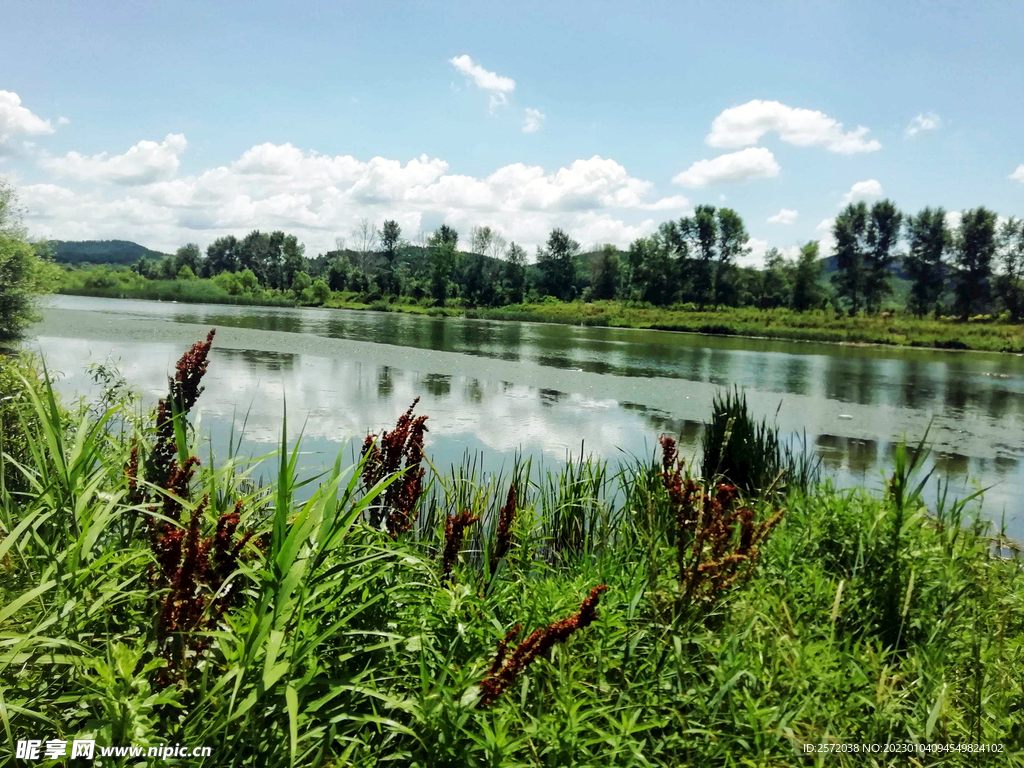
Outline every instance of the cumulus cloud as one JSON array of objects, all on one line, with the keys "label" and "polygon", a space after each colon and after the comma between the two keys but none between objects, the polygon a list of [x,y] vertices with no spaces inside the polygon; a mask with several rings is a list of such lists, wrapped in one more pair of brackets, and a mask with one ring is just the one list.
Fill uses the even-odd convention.
[{"label": "cumulus cloud", "polygon": [[842,197],[842,204],[844,205],[855,202],[872,200],[880,198],[884,194],[882,186],[878,180],[874,179],[867,180],[854,183],[849,191]]},{"label": "cumulus cloud", "polygon": [[740,151],[694,162],[690,167],[673,178],[673,183],[690,188],[702,188],[721,183],[730,183],[777,176],[781,168],[773,155],[767,148],[749,148]]},{"label": "cumulus cloud", "polygon": [[834,216],[823,220],[816,226],[816,233],[818,236],[821,256],[826,256],[830,254],[834,248],[835,242],[832,231],[835,221]]},{"label": "cumulus cloud", "polygon": [[489,105],[492,112],[496,107],[508,104],[508,94],[515,90],[515,79],[499,75],[492,71],[486,70],[469,56],[464,53],[449,60],[453,67],[479,88],[489,93]]},{"label": "cumulus cloud", "polygon": [[679,211],[684,212],[690,209],[691,205],[689,199],[682,195],[675,195],[663,198],[653,203],[643,204],[639,206],[641,209],[653,211]]},{"label": "cumulus cloud", "polygon": [[798,215],[798,211],[796,210],[782,208],[778,213],[771,216],[767,219],[768,223],[776,224],[789,225],[794,223]]},{"label": "cumulus cloud", "polygon": [[168,134],[163,142],[140,141],[123,154],[112,156],[105,152],[89,157],[73,151],[62,157],[47,157],[40,162],[43,167],[61,176],[83,180],[104,180],[127,185],[144,184],[173,176],[180,166],[179,155],[185,151],[187,142],[183,134]]},{"label": "cumulus cloud", "polygon": [[[10,91],[0,90],[0,155],[18,151],[17,138],[24,136],[45,135],[55,133],[51,121],[40,117],[21,104],[21,100],[18,94]],[[31,149],[34,145],[29,142],[24,142],[22,146],[26,149]]]},{"label": "cumulus cloud", "polygon": [[522,129],[523,133],[533,133],[537,132],[541,129],[547,116],[538,109],[526,108],[524,123]]},{"label": "cumulus cloud", "polygon": [[939,116],[932,112],[924,114],[919,114],[912,119],[905,130],[905,135],[909,138],[914,136],[923,131],[929,131],[938,129],[941,124],[941,120]]},{"label": "cumulus cloud", "polygon": [[598,156],[578,160],[555,170],[519,163],[504,166],[483,177],[454,173],[443,159],[424,155],[403,161],[380,157],[362,160],[349,155],[326,155],[285,144],[265,143],[251,147],[232,162],[192,175],[176,176],[177,163],[137,163],[130,174],[122,161],[109,156],[44,158],[43,167],[84,182],[132,179],[130,189],[103,183],[82,184],[83,192],[51,184],[30,187],[24,196],[34,234],[65,239],[100,238],[131,238],[156,249],[171,250],[187,240],[207,243],[226,234],[241,235],[254,228],[281,229],[297,234],[312,253],[331,250],[336,236],[349,236],[362,217],[372,220],[397,219],[408,239],[415,240],[420,232],[446,222],[463,231],[474,225],[490,225],[529,249],[544,242],[551,228],[561,226],[582,242],[607,241],[623,246],[657,228],[648,211],[685,212],[690,202],[683,195],[656,197],[651,182],[630,175],[618,161]]},{"label": "cumulus cloud", "polygon": [[1017,168],[1008,178],[1024,183],[1024,164],[1020,164]]},{"label": "cumulus cloud", "polygon": [[57,124],[60,125],[66,125],[71,123],[70,119],[62,115],[58,117]]},{"label": "cumulus cloud", "polygon": [[753,100],[744,104],[726,109],[715,118],[706,139],[707,145],[723,148],[735,148],[756,145],[766,133],[776,132],[781,140],[797,146],[819,146],[840,154],[853,154],[880,150],[881,144],[876,140],[867,138],[868,128],[861,126],[849,131],[845,130],[843,124],[819,111],[791,107],[776,101]]}]

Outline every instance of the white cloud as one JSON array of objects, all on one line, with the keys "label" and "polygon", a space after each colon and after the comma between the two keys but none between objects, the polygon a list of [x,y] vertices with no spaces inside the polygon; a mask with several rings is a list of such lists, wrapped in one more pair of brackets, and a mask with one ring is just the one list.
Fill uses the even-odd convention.
[{"label": "white cloud", "polygon": [[678,185],[690,188],[704,188],[715,184],[737,182],[777,176],[781,168],[772,154],[767,148],[749,148],[740,151],[694,162],[689,168],[673,177],[672,181]]},{"label": "white cloud", "polygon": [[819,111],[791,107],[776,101],[753,100],[744,104],[726,109],[714,119],[705,143],[713,147],[734,148],[756,145],[766,133],[777,132],[781,140],[797,146],[819,146],[841,154],[852,154],[876,151],[882,147],[877,140],[865,138],[870,129],[861,126],[849,131],[845,130],[843,124]]},{"label": "white cloud", "polygon": [[59,175],[84,180],[103,180],[130,185],[147,183],[174,176],[180,165],[179,155],[187,148],[187,142],[183,134],[168,134],[163,142],[140,141],[123,154],[112,156],[105,152],[90,157],[72,151],[61,157],[46,157],[39,163],[45,168]]},{"label": "white cloud", "polygon": [[884,194],[880,181],[872,179],[854,183],[849,192],[846,193],[842,199],[842,204],[845,205],[854,202],[870,200],[880,198]]},{"label": "white cloud", "polygon": [[522,129],[523,133],[533,133],[537,132],[541,129],[547,116],[538,109],[526,108],[524,123]]},{"label": "white cloud", "polygon": [[1020,164],[1017,168],[1008,178],[1024,183],[1024,164]]},{"label": "white cloud", "polygon": [[778,213],[773,215],[767,219],[768,223],[776,224],[789,225],[794,223],[798,215],[798,211],[796,210],[782,208]]},{"label": "white cloud", "polygon": [[835,240],[833,236],[832,231],[835,221],[834,216],[823,220],[816,226],[816,232],[818,237],[821,256],[827,256],[831,254],[835,244]]},{"label": "white cloud", "polygon": [[945,223],[949,229],[955,229],[959,227],[962,217],[962,211],[952,210],[954,211],[947,211],[945,215]]},{"label": "white cloud", "polygon": [[[21,136],[43,135],[55,133],[50,120],[39,117],[21,104],[21,100],[18,94],[10,91],[0,90],[0,155],[6,154],[7,151],[18,152],[18,144],[11,140]],[[21,146],[26,150],[30,150],[35,146],[29,142],[24,142]]]},{"label": "white cloud", "polygon": [[492,111],[497,107],[508,103],[507,95],[515,90],[515,80],[485,69],[473,60],[470,56],[464,54],[448,60],[454,67],[481,89],[487,91],[489,95],[489,104]]},{"label": "white cloud", "polygon": [[932,112],[925,114],[919,114],[912,119],[905,130],[905,134],[908,138],[914,136],[922,131],[929,131],[938,129],[941,124],[941,120],[939,116]]},{"label": "white cloud", "polygon": [[[749,238],[745,245],[749,252],[745,256],[738,260],[738,264],[742,266],[752,266],[763,267],[765,262],[766,253],[770,248],[769,241],[756,238]],[[782,254],[785,258],[794,259],[799,255],[800,246],[775,246]]]},{"label": "white cloud", "polygon": [[58,117],[57,124],[60,125],[66,125],[71,123],[70,119],[62,115]]},{"label": "white cloud", "polygon": [[[124,238],[167,252],[190,240],[205,244],[228,233],[239,236],[255,228],[285,230],[297,234],[312,254],[332,249],[336,236],[349,236],[363,216],[379,223],[388,217],[398,220],[407,239],[416,240],[419,232],[446,222],[463,231],[474,225],[490,225],[529,249],[545,241],[551,228],[561,226],[582,242],[607,241],[625,247],[633,238],[653,232],[657,224],[647,211],[684,212],[690,201],[680,194],[657,198],[650,182],[633,176],[616,160],[595,156],[552,170],[515,162],[482,177],[453,173],[445,160],[424,155],[404,162],[382,157],[361,160],[349,155],[324,155],[287,144],[266,143],[251,147],[230,163],[192,175],[176,176],[177,163],[134,163],[104,155],[89,158],[73,153],[63,158],[43,158],[40,164],[82,181],[73,189],[49,184],[35,185],[24,195],[33,234],[63,239]],[[128,177],[135,183],[130,189],[101,182]]]},{"label": "white cloud", "polygon": [[691,204],[687,197],[680,195],[673,195],[659,200],[653,203],[639,205],[642,210],[659,211],[675,210],[682,211],[690,210]]}]

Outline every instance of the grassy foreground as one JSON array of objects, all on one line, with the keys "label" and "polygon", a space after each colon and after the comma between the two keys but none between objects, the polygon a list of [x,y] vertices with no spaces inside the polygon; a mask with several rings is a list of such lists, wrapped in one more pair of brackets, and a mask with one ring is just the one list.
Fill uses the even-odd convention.
[{"label": "grassy foreground", "polygon": [[[184,418],[198,398],[212,337],[185,353],[156,415],[61,408],[44,380],[25,378],[5,417],[0,502],[0,722],[10,745],[21,739],[95,738],[98,745],[210,745],[212,757],[176,762],[216,766],[581,766],[1024,765],[1024,577],[1020,561],[993,556],[992,540],[959,502],[925,510],[916,473],[925,451],[899,449],[887,495],[838,491],[827,483],[741,499],[735,486],[692,478],[666,439],[660,456],[610,476],[602,464],[584,460],[543,478],[520,466],[504,477],[423,466],[427,422],[410,408],[388,433],[367,438],[359,465],[303,481],[294,476],[298,446],[281,443],[275,483],[259,489],[246,479],[253,465],[236,455],[197,459],[197,442]],[[738,485],[758,451],[711,445]],[[318,488],[306,502],[296,501],[295,492],[310,481]],[[151,765],[153,761],[123,758],[102,764]],[[808,754],[803,744],[828,745],[829,754]],[[764,430],[736,430],[758,441]]]},{"label": "grassy foreground", "polygon": [[66,273],[59,291],[66,294],[201,303],[219,303],[276,306],[321,306],[341,309],[386,311],[439,316],[463,316],[490,320],[550,322],[564,324],[649,329],[833,343],[869,344],[1018,353],[1024,352],[1024,326],[981,315],[964,323],[955,318],[919,318],[903,312],[890,316],[850,316],[829,310],[797,312],[786,309],[727,308],[698,310],[688,305],[675,308],[665,308],[614,301],[562,302],[549,298],[539,302],[487,309],[464,308],[459,300],[450,300],[442,309],[428,299],[417,300],[407,297],[372,298],[352,292],[331,292],[325,300],[314,300],[310,294],[257,289],[232,295],[214,280],[150,280],[126,271],[105,271],[73,270]]}]

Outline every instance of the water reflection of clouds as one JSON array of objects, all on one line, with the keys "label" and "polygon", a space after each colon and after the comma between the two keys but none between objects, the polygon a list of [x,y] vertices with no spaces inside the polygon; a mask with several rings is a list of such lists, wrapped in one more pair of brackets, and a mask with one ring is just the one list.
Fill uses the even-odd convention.
[{"label": "water reflection of clouds", "polygon": [[[287,403],[292,438],[302,431],[304,439],[345,445],[354,438],[360,439],[368,432],[388,427],[417,396],[423,398],[417,412],[427,414],[432,438],[471,440],[502,454],[519,450],[560,458],[584,445],[587,451],[610,457],[621,448],[642,451],[648,444],[652,425],[645,413],[617,408],[617,401],[455,375],[422,373],[332,358],[214,347],[197,411],[206,429],[223,429],[233,421],[238,429],[244,419],[246,441],[273,447],[280,438],[281,416]],[[181,351],[174,345],[154,344],[119,345],[120,368],[129,382],[152,404],[166,390],[166,378]],[[89,361],[107,356],[87,341],[42,338],[38,341],[49,362],[67,372],[59,387],[66,392],[89,393],[93,388],[84,372]]]}]

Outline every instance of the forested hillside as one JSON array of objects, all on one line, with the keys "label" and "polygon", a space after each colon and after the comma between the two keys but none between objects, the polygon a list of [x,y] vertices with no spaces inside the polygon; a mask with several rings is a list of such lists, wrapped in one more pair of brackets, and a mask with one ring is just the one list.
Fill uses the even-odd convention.
[{"label": "forested hillside", "polygon": [[60,263],[76,264],[81,263],[108,264],[133,264],[143,257],[162,258],[163,254],[130,241],[114,240],[56,241],[52,241],[55,260]]}]

